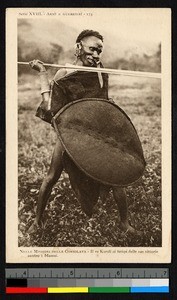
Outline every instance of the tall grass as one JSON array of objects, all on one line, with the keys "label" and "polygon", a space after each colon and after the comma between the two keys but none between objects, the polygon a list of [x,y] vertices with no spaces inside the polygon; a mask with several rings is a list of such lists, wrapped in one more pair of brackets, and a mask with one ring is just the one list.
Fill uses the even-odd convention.
[{"label": "tall grass", "polygon": [[129,210],[129,222],[139,231],[143,233],[132,236],[129,232],[122,232],[119,227],[119,214],[115,203],[111,191],[106,199],[99,199],[94,211],[93,217],[90,219],[83,213],[77,200],[71,188],[67,174],[63,172],[61,178],[53,189],[52,193],[45,211],[44,218],[46,222],[44,228],[37,230],[34,234],[28,235],[27,230],[34,220],[39,189],[42,181],[48,169],[53,149],[56,139],[56,135],[53,128],[46,123],[35,117],[35,111],[41,100],[39,87],[39,83],[37,75],[24,75],[19,78],[19,120],[18,124],[19,134],[19,149],[18,147],[19,162],[19,246],[37,246],[41,247],[62,246],[114,246],[118,247],[133,246],[156,247],[161,246],[162,241],[161,234],[161,108],[160,81],[151,79],[133,78],[119,76],[111,77],[110,82],[109,96],[128,114],[136,128],[143,146],[144,153],[147,164],[141,183],[130,186],[126,189],[127,193]]}]

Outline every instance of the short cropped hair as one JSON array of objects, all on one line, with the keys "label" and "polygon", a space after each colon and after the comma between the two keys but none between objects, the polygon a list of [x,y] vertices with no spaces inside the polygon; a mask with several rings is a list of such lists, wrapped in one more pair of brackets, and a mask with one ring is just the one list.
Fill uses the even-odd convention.
[{"label": "short cropped hair", "polygon": [[103,36],[97,31],[90,30],[86,29],[87,30],[83,30],[78,36],[76,40],[76,43],[79,43],[83,38],[91,36],[94,36],[98,38],[103,42]]}]

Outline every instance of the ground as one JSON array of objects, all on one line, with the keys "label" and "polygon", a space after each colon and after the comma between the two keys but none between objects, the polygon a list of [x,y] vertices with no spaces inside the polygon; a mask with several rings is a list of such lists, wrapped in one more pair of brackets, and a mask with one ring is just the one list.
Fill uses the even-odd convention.
[{"label": "ground", "polygon": [[19,131],[18,136],[19,144],[18,148],[19,182],[18,198],[19,212],[19,246],[27,247],[30,246],[46,247],[79,246],[92,246],[135,247],[139,246],[150,247],[160,247],[162,242],[161,217],[161,92],[160,80],[118,76],[112,76],[110,79],[110,85],[109,96],[128,114],[136,128],[142,144],[147,165],[141,181],[126,188],[129,210],[129,220],[132,226],[142,233],[133,235],[128,232],[123,232],[119,227],[119,214],[111,192],[109,194],[106,200],[100,199],[94,210],[91,220],[83,213],[79,204],[70,186],[67,174],[63,172],[61,178],[53,189],[44,216],[45,223],[44,227],[31,234],[27,232],[34,220],[37,200],[40,186],[49,166],[53,149],[56,139],[56,135],[53,128],[48,124],[35,117],[35,111],[41,100],[39,86],[38,76],[34,71],[34,76],[23,74],[19,77],[19,114],[18,127]]}]

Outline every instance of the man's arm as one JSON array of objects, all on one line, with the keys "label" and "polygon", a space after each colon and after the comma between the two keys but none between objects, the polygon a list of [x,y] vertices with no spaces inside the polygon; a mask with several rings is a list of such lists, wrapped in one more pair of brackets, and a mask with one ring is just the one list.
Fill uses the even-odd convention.
[{"label": "man's arm", "polygon": [[41,87],[41,93],[43,102],[42,103],[42,108],[48,110],[49,108],[50,89],[50,85],[48,79],[47,73],[45,68],[42,62],[38,60],[34,60],[30,62],[29,61],[29,66],[30,64],[31,68],[39,72]]}]

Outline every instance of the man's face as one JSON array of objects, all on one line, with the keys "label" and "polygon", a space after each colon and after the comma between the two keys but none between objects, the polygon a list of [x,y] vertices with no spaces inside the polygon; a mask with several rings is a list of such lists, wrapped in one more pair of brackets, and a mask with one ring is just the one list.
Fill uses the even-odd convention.
[{"label": "man's face", "polygon": [[96,67],[100,60],[101,55],[103,50],[103,42],[98,38],[94,36],[90,36],[85,38],[81,41],[81,47],[82,47],[80,51],[80,59],[82,62],[84,66],[89,66]]}]

